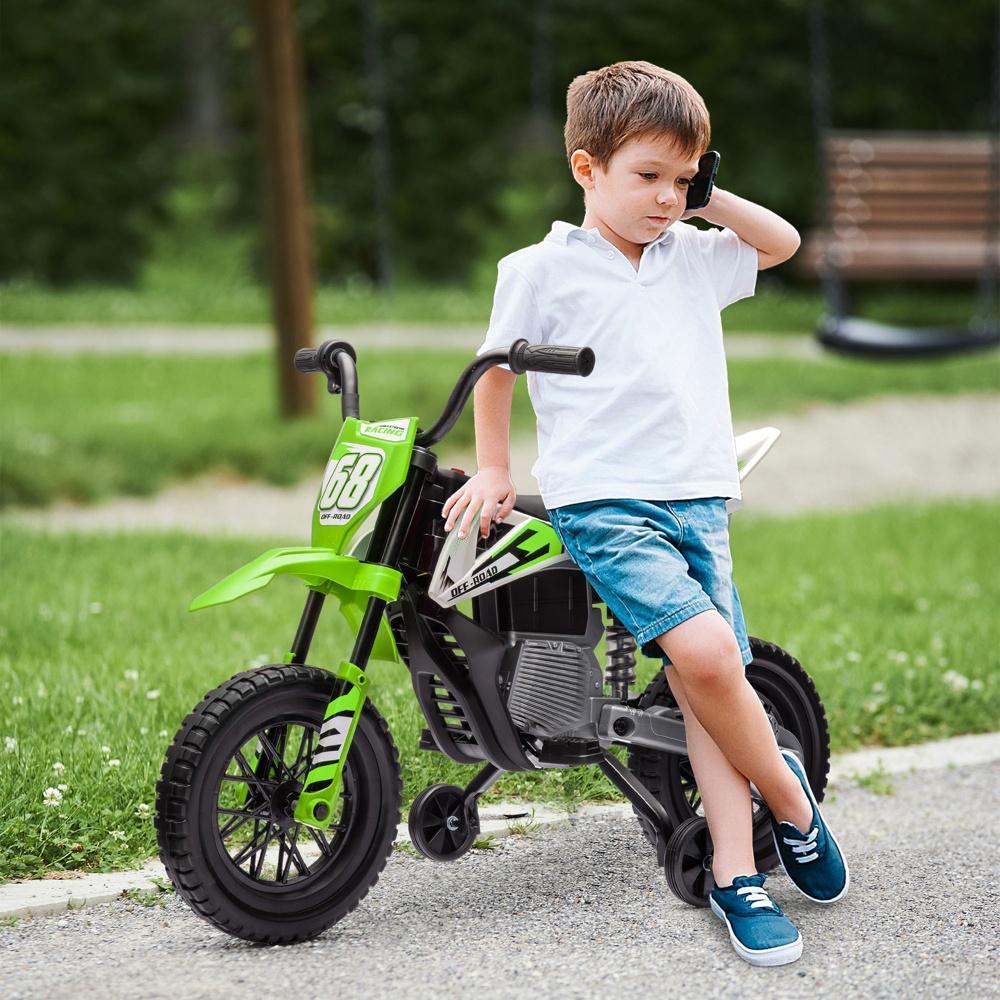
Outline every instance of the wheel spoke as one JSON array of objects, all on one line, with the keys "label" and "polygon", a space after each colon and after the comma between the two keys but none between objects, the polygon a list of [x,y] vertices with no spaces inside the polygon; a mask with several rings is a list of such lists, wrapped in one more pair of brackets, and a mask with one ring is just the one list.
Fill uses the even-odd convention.
[{"label": "wheel spoke", "polygon": [[297,842],[301,827],[296,826],[290,845],[290,856],[294,861],[300,875],[304,875],[308,873],[309,868],[299,850]]},{"label": "wheel spoke", "polygon": [[241,780],[245,783],[259,788],[265,796],[268,792],[268,786],[274,787],[278,782],[269,781],[256,775],[241,750],[237,750],[234,758],[243,772],[243,777],[226,775],[223,776],[224,780]]},{"label": "wheel spoke", "polygon": [[290,862],[291,854],[287,847],[284,831],[277,836],[278,848],[278,855],[276,867],[275,882],[282,882],[286,881],[287,871],[287,867]]},{"label": "wheel spoke", "polygon": [[[254,818],[254,833],[252,838],[232,860],[238,867],[254,853],[261,832],[260,827],[260,818]],[[266,835],[269,828],[268,824],[265,823],[263,829]]]},{"label": "wheel spoke", "polygon": [[330,846],[323,833],[310,826],[306,826],[306,828],[316,844],[320,849],[321,853],[327,856],[332,854]]},{"label": "wheel spoke", "polygon": [[[294,779],[294,776],[283,759],[281,754],[274,745],[265,733],[261,732],[258,736],[267,756],[273,764],[276,776],[279,780]],[[284,773],[284,779],[282,776],[282,770]]]},{"label": "wheel spoke", "polygon": [[301,737],[296,757],[291,767],[292,774],[295,779],[301,778],[307,770],[312,756],[312,746],[313,730],[304,728]]},{"label": "wheel spoke", "polygon": [[266,859],[267,848],[271,838],[271,831],[269,823],[265,823],[264,828],[265,835],[263,843],[260,848],[258,855],[255,851],[255,858],[251,863],[251,873],[253,878],[259,879]]}]

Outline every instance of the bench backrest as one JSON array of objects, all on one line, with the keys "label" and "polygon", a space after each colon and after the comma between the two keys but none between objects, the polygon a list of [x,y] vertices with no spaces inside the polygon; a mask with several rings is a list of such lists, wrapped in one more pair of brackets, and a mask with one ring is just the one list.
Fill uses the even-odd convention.
[{"label": "bench backrest", "polygon": [[913,278],[975,280],[989,262],[1000,261],[1000,167],[989,135],[933,133],[852,133],[831,130],[825,138],[827,214],[831,228],[812,233],[801,253],[802,265],[814,273],[821,272],[825,262],[846,277],[857,279]]}]

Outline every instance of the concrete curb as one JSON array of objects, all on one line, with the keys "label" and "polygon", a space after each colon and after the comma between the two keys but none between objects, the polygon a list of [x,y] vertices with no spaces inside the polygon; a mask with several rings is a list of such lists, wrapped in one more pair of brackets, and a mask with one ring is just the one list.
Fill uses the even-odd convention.
[{"label": "concrete curb", "polygon": [[[13,883],[0,887],[0,919],[31,916],[114,901],[128,890],[158,892],[153,878],[167,878],[165,871],[157,858],[150,858],[141,869],[80,876],[75,878],[34,880]],[[890,748],[871,748],[835,756],[831,764],[830,784],[844,783],[875,771],[890,774],[936,770],[989,763],[1000,760],[1000,736],[1000,732],[964,736],[913,746]],[[495,838],[513,835],[564,822],[574,823],[598,816],[619,816],[624,819],[632,816],[631,806],[623,803],[582,806],[572,814],[541,803],[501,803],[485,805],[480,810],[481,836]],[[401,823],[398,830],[396,844],[410,842],[406,823]]]}]

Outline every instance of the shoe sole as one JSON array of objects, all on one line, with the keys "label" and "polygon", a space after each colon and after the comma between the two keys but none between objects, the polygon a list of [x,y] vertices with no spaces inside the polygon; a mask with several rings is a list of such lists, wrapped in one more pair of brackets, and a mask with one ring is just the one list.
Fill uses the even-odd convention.
[{"label": "shoe sole", "polygon": [[710,897],[710,906],[714,914],[725,923],[732,944],[738,956],[751,965],[771,967],[789,964],[801,958],[803,943],[800,933],[795,941],[768,949],[753,950],[745,947],[738,939],[733,930],[726,912]]},{"label": "shoe sole", "polygon": [[[772,825],[772,838],[779,857],[780,864],[795,889],[812,902],[824,905],[835,903],[843,898],[847,893],[850,884],[849,875],[849,869],[846,857],[827,822],[824,817],[823,822],[826,828],[826,832],[830,839],[836,846],[843,862],[845,871],[845,885],[838,895],[827,899],[812,896],[796,884],[784,862],[776,831]],[[804,782],[797,773],[793,771],[805,791],[817,814],[822,815],[807,778]],[[802,769],[804,775],[804,767],[797,756],[788,751],[783,750],[781,755],[787,760],[786,754],[793,756],[796,762]]]}]

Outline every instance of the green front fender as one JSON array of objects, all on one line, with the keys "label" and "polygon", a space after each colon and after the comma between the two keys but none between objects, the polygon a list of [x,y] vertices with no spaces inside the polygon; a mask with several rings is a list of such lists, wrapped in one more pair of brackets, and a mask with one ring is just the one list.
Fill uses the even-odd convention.
[{"label": "green front fender", "polygon": [[[338,599],[340,610],[354,635],[358,631],[369,598],[375,596],[391,602],[397,598],[401,583],[401,574],[396,570],[384,566],[363,562],[352,556],[338,554],[331,549],[311,547],[269,549],[246,565],[238,569],[193,600],[188,610],[194,611],[232,601],[266,586],[277,574],[299,576],[309,588]],[[383,615],[371,656],[375,659],[399,662],[393,636]]]}]

